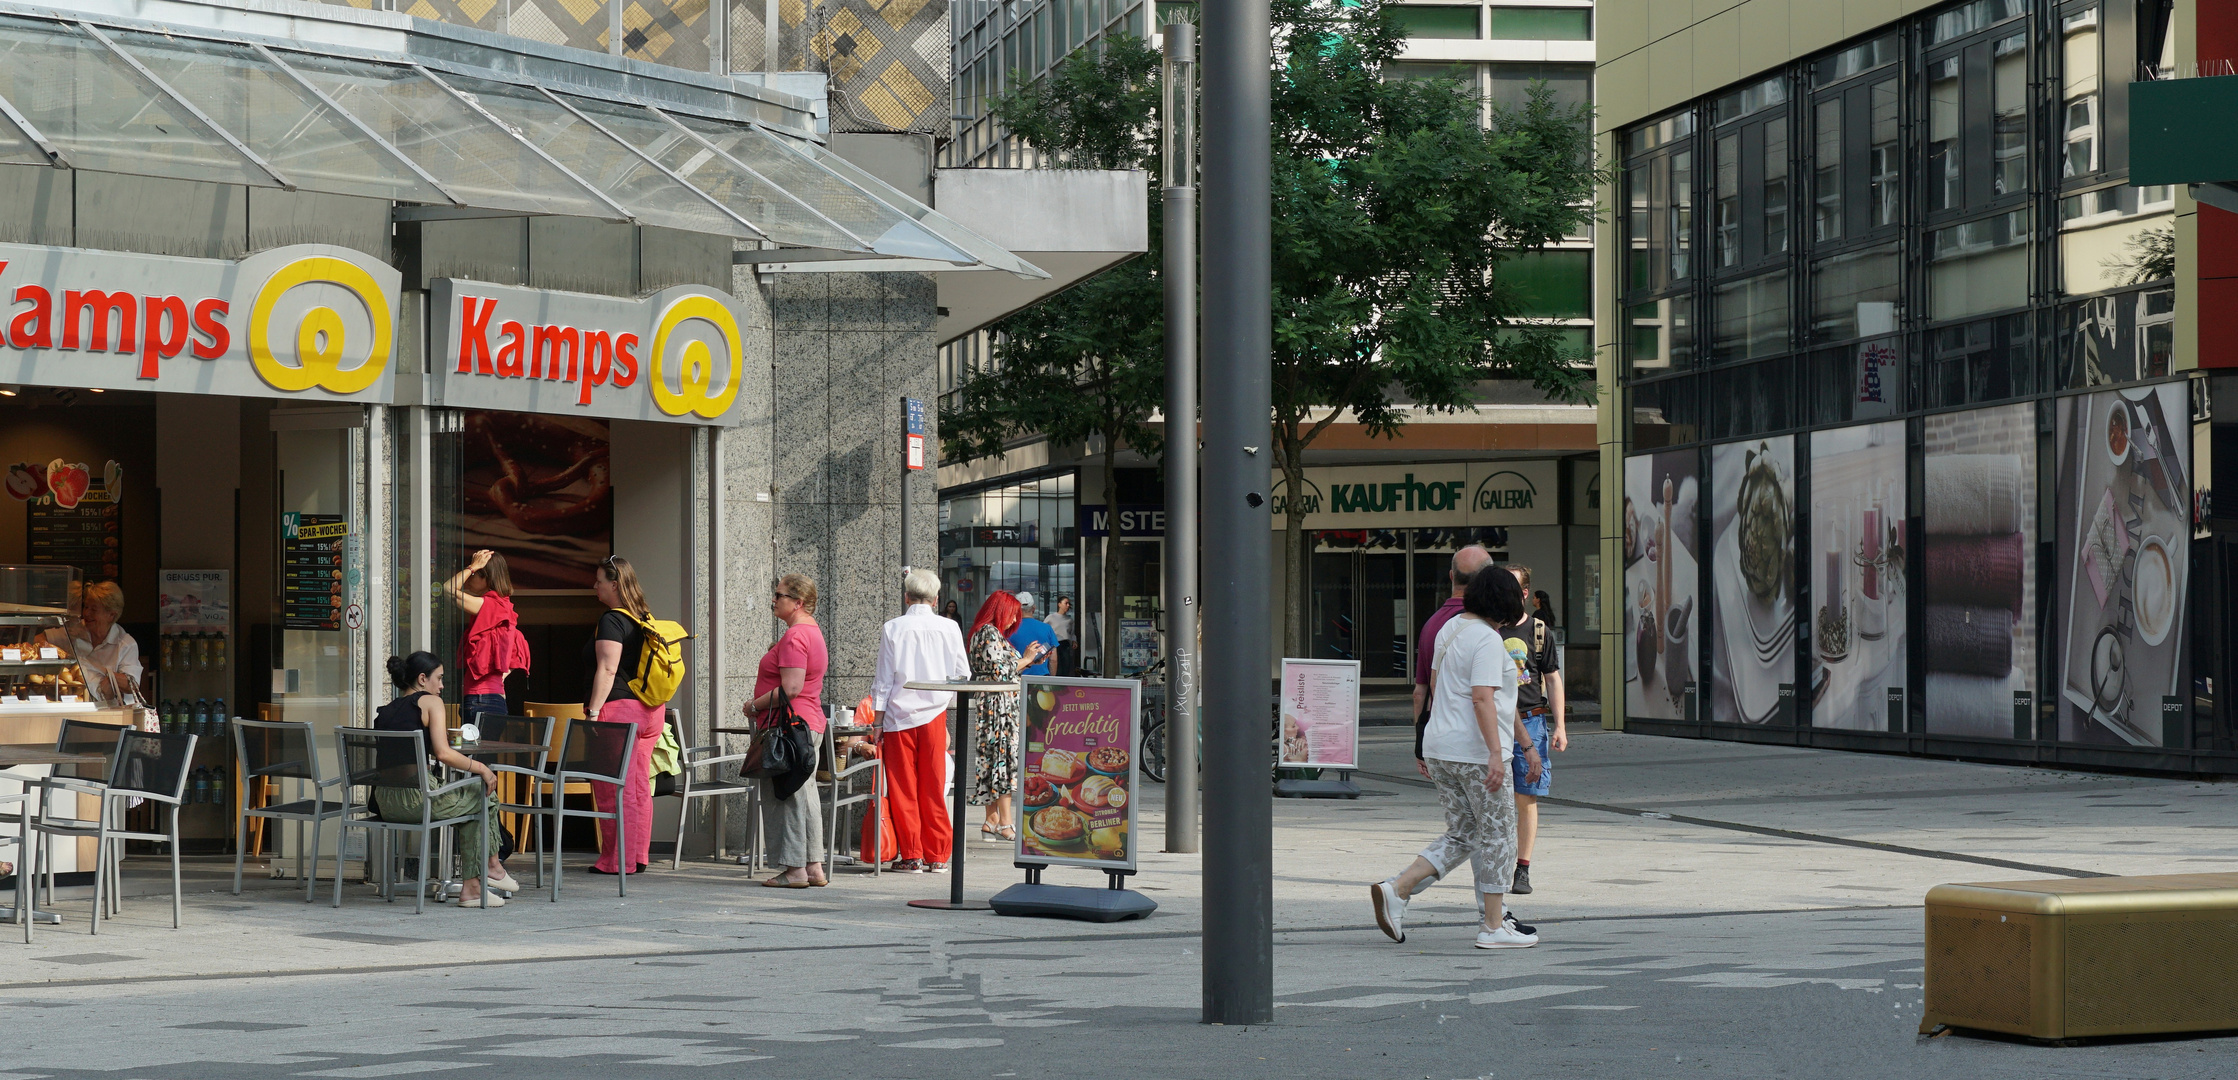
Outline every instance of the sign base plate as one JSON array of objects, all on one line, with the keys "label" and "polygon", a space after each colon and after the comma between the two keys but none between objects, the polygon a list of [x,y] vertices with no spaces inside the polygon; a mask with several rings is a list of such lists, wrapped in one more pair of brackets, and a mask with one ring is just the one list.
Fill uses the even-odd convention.
[{"label": "sign base plate", "polygon": [[943,899],[921,899],[908,901],[908,906],[926,909],[958,911],[984,911],[990,909],[990,905],[985,902],[967,900],[959,902]]},{"label": "sign base plate", "polygon": [[1009,916],[1035,916],[1065,918],[1097,922],[1113,922],[1146,917],[1158,907],[1156,901],[1132,890],[1022,882],[1008,887],[993,896],[989,902],[997,914]]},{"label": "sign base plate", "polygon": [[1282,779],[1276,781],[1274,793],[1277,797],[1292,798],[1330,798],[1355,799],[1361,796],[1360,788],[1348,779],[1330,780]]}]

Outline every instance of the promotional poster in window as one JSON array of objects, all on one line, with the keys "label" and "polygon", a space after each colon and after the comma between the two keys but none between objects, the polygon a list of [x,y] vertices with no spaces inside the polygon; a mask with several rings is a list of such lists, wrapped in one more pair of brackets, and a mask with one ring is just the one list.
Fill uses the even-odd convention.
[{"label": "promotional poster in window", "polygon": [[1722,723],[1758,724],[1791,722],[1794,694],[1797,611],[1793,566],[1796,539],[1794,437],[1785,436],[1718,445],[1711,448],[1713,627],[1713,720]]},{"label": "promotional poster in window", "polygon": [[1626,463],[1624,516],[1625,666],[1626,712],[1633,717],[1675,720],[1692,720],[1689,697],[1695,693],[1696,670],[1693,656],[1699,571],[1697,553],[1698,451],[1688,449],[1629,458]]},{"label": "promotional poster in window", "polygon": [[1925,421],[1923,574],[1926,726],[1930,733],[1993,738],[2032,738],[2039,599],[2035,588],[2038,502],[2035,404],[2021,404],[1928,416]]},{"label": "promotional poster in window", "polygon": [[1807,553],[1814,610],[1810,614],[1811,666],[1810,721],[1814,726],[1865,731],[1903,731],[1907,678],[1907,495],[1904,423],[1897,421],[1818,431],[1811,436],[1811,542]]},{"label": "promotional poster in window", "polygon": [[2191,524],[2191,436],[2187,384],[2179,382],[2057,399],[2056,406],[2058,504],[2057,549],[2066,585],[2057,622],[2065,628],[2058,738],[2064,741],[2154,747],[2166,745],[2165,724],[2189,724],[2188,704],[2183,699],[2183,651]]}]

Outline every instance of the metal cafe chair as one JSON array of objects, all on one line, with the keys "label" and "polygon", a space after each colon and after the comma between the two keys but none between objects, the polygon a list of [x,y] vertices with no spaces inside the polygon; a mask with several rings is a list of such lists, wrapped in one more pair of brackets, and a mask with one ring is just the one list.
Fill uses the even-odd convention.
[{"label": "metal cafe chair", "polygon": [[[307,849],[298,844],[297,875],[305,880],[305,903],[315,899],[317,868],[326,820],[346,818],[353,810],[341,778],[322,778],[312,725],[304,722],[275,722],[237,718],[231,722],[243,786],[257,781],[277,789],[283,780],[296,780],[296,800],[251,807],[245,797],[236,804],[236,854],[233,885],[234,896],[241,893],[249,820],[261,819],[311,824],[311,839]],[[340,876],[341,852],[337,847],[335,875]],[[328,788],[341,787],[340,792],[330,798]],[[305,865],[306,849],[309,861],[308,874]]]},{"label": "metal cafe chair", "polygon": [[[31,824],[32,831],[41,835],[42,862],[51,850],[51,838],[95,839],[97,865],[91,933],[97,934],[100,920],[109,913],[121,913],[119,866],[122,840],[167,841],[171,860],[173,928],[181,927],[183,905],[180,866],[179,810],[189,778],[197,735],[151,733],[123,728],[119,733],[106,784],[92,784],[78,778],[50,776],[44,783],[45,791],[87,795],[99,798],[98,818],[89,820],[63,816],[43,809]],[[133,797],[169,807],[166,832],[134,831],[121,828],[126,801]]]},{"label": "metal cafe chair", "polygon": [[[634,724],[573,719],[569,724],[559,763],[541,782],[549,787],[550,803],[536,811],[553,819],[555,835],[563,832],[565,820],[572,817],[614,821],[617,840],[625,835],[626,800],[619,796],[626,788],[638,728]],[[612,812],[567,808],[564,793],[570,784],[596,781],[616,785],[617,795]],[[553,873],[550,899],[556,903],[560,894],[563,860],[557,841],[552,852]],[[627,880],[633,868],[626,864],[626,852],[617,852],[619,895],[626,897]]]},{"label": "metal cafe chair", "polygon": [[[55,748],[59,752],[102,756],[100,765],[61,765],[52,767],[46,776],[23,780],[26,793],[37,791],[41,793],[35,804],[29,804],[24,812],[37,816],[46,804],[45,791],[50,781],[69,781],[73,793],[92,794],[106,783],[118,745],[118,738],[129,726],[64,719],[58,731]],[[104,874],[113,874],[114,869],[105,861],[97,861],[97,869]],[[0,824],[18,823],[18,818],[11,814],[0,814]],[[46,901],[53,902],[51,875],[47,880]],[[112,892],[112,911],[122,911]],[[43,852],[49,845],[43,837],[39,842]],[[36,860],[27,857],[23,862],[28,865]]]},{"label": "metal cafe chair", "polygon": [[[846,806],[865,804],[865,813],[875,817],[885,793],[885,779],[882,757],[864,758],[838,769],[837,732],[843,719],[852,720],[852,711],[835,705],[829,712],[822,742],[823,760],[832,764],[834,772],[819,772],[818,780],[827,784],[830,792],[826,838],[826,867],[832,866],[840,847],[839,821]],[[873,826],[868,831],[871,837],[871,850],[859,853],[862,861],[870,863],[874,875],[882,873],[884,829]],[[868,776],[868,787],[843,795],[850,779]]]},{"label": "metal cafe chair", "polygon": [[[720,766],[745,761],[746,753],[723,755],[719,745],[685,746],[681,756],[682,773],[676,777],[675,790],[665,793],[656,790],[655,795],[674,795],[682,800],[672,856],[672,869],[680,869],[684,837],[694,799],[715,799],[714,835],[717,848],[721,846],[727,823],[727,804],[719,800],[726,796],[750,793],[752,782],[738,777],[735,767],[731,770],[732,779],[722,779]],[[681,714],[672,708],[667,710],[668,724],[676,731],[678,744],[685,743]],[[704,780],[698,775],[702,769],[709,770]]]},{"label": "metal cafe chair", "polygon": [[16,851],[16,867],[13,875],[15,883],[15,917],[24,925],[24,939],[26,944],[32,943],[32,917],[30,881],[32,877],[31,856],[31,815],[29,811],[30,792],[0,796],[0,806],[17,805],[17,811],[11,816],[19,827],[15,835],[0,835],[0,844],[14,844]]},{"label": "metal cafe chair", "polygon": [[[486,712],[478,715],[477,724],[481,740],[533,745],[542,748],[528,757],[527,762],[487,760],[483,763],[508,780],[497,789],[500,800],[497,806],[500,828],[504,827],[504,816],[511,815],[522,819],[535,834],[533,844],[537,859],[536,887],[543,887],[544,829],[539,819],[543,812],[534,802],[537,785],[547,779],[552,731],[556,723],[555,718],[506,716]],[[528,792],[528,802],[511,801],[516,782]]]},{"label": "metal cafe chair", "polygon": [[[351,788],[366,787],[365,816],[344,817],[339,824],[345,836],[349,828],[367,829],[369,855],[377,832],[383,849],[379,882],[384,894],[393,902],[386,845],[392,834],[417,833],[419,837],[415,914],[424,913],[433,833],[439,829],[474,821],[479,814],[434,818],[433,803],[438,797],[484,783],[479,776],[472,775],[439,787],[434,786],[422,731],[392,731],[346,727],[335,730],[346,784]],[[379,816],[372,792],[383,787],[419,792],[422,804],[418,821],[391,821]],[[477,859],[471,876],[483,878],[481,895],[485,909],[489,895],[486,859]],[[342,875],[336,874],[333,906],[340,907]]]}]

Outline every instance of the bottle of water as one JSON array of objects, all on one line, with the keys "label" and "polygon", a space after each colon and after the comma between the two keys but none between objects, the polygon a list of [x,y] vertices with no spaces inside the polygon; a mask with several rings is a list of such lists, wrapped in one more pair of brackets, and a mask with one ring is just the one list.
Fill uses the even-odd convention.
[{"label": "bottle of water", "polygon": [[209,708],[207,699],[199,698],[195,702],[191,719],[190,733],[204,738],[208,735],[209,715]]},{"label": "bottle of water", "polygon": [[213,737],[230,746],[231,739],[230,722],[224,698],[215,698],[212,713]]}]

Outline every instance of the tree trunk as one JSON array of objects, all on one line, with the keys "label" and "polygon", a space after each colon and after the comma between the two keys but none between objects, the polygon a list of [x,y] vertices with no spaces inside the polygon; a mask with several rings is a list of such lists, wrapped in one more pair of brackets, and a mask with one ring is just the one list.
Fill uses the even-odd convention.
[{"label": "tree trunk", "polygon": [[1304,472],[1302,462],[1302,447],[1292,447],[1286,438],[1278,450],[1287,494],[1285,501],[1284,566],[1285,570],[1283,647],[1285,656],[1301,658],[1309,656],[1308,620],[1310,611],[1310,591],[1307,579],[1307,536],[1303,525],[1306,513]]},{"label": "tree trunk", "polygon": [[1117,438],[1107,431],[1104,435],[1103,474],[1106,515],[1105,555],[1101,581],[1101,617],[1104,628],[1102,655],[1099,659],[1099,674],[1105,678],[1121,678],[1125,675],[1120,660],[1121,653],[1120,622],[1121,610],[1120,565],[1124,558],[1124,541],[1120,532],[1120,510],[1116,481],[1116,458]]}]

